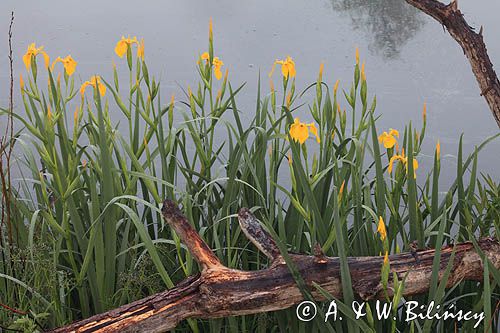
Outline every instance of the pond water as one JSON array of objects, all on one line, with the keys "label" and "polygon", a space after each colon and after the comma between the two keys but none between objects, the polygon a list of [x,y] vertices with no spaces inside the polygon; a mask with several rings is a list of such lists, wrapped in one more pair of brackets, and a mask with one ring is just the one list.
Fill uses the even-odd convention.
[{"label": "pond water", "polygon": [[[428,112],[427,138],[421,165],[430,164],[435,143],[439,138],[445,158],[441,173],[450,179],[455,172],[454,156],[460,134],[464,132],[464,151],[470,152],[488,136],[499,132],[485,101],[479,95],[479,89],[460,47],[439,24],[400,0],[262,0],[239,2],[228,0],[206,1],[115,1],[89,0],[81,2],[25,0],[1,0],[0,8],[0,43],[2,51],[0,57],[0,105],[7,105],[8,89],[7,33],[11,10],[15,10],[14,38],[15,76],[25,71],[21,58],[31,41],[43,46],[53,58],[70,54],[78,61],[77,76],[83,82],[96,72],[110,78],[112,60],[116,61],[122,76],[128,77],[125,62],[116,57],[113,50],[116,42],[123,34],[145,38],[149,72],[162,79],[163,101],[173,93],[180,95],[181,88],[196,82],[196,59],[207,47],[208,19],[213,17],[216,52],[229,69],[233,86],[246,81],[248,85],[238,99],[240,108],[250,114],[254,111],[258,73],[267,74],[274,60],[291,54],[297,67],[297,88],[303,88],[315,81],[320,63],[325,62],[324,79],[331,85],[339,78],[346,89],[351,81],[355,46],[359,47],[362,59],[366,64],[369,93],[377,95],[377,110],[382,116],[378,124],[379,129],[400,128],[410,120],[420,126],[423,102],[427,102]],[[500,2],[493,0],[459,3],[470,25],[477,27],[484,25],[484,36],[492,62],[500,65],[500,46],[498,42]],[[479,156],[479,169],[499,179],[500,140],[489,145]],[[23,105],[16,99],[18,110]],[[267,79],[262,86],[268,90]]]}]

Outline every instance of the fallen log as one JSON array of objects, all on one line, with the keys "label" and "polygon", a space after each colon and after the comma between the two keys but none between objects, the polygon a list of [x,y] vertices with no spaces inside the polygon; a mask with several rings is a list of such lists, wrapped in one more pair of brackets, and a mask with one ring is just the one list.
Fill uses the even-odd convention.
[{"label": "fallen log", "polygon": [[453,0],[447,5],[435,0],[406,0],[406,2],[432,17],[448,30],[450,34],[462,48],[464,53],[468,59],[481,91],[479,94],[485,98],[498,126],[500,127],[500,83],[492,64],[488,55],[486,46],[483,39],[483,30],[482,26],[477,34],[467,23],[458,7],[458,0]]},{"label": "fallen log", "polygon": [[[270,259],[271,264],[269,268],[257,271],[242,271],[225,267],[196,232],[174,202],[167,200],[163,206],[162,211],[164,218],[175,231],[200,266],[201,273],[189,277],[173,288],[134,302],[54,330],[53,332],[164,332],[175,328],[180,321],[189,318],[213,318],[260,313],[288,308],[303,300],[302,294],[281,255],[273,239],[248,209],[244,208],[239,211],[238,218],[241,228],[250,241]],[[320,252],[315,255],[290,254],[305,282],[315,299],[319,300],[323,299],[313,286],[313,281],[335,297],[341,299],[342,293],[339,258],[323,256]],[[424,293],[429,289],[435,250],[416,250],[419,260],[415,260],[414,253],[403,253],[389,256],[391,272],[396,272],[400,280],[406,275],[404,297]],[[445,247],[441,250],[439,278],[442,277],[453,251],[455,253],[452,270],[446,285],[450,287],[463,280],[483,281],[483,265],[480,255],[476,252],[472,243],[467,242]],[[382,299],[384,295],[380,274],[384,257],[350,257],[348,261],[355,296],[363,300]],[[481,249],[495,267],[500,268],[500,243],[490,237],[477,242]],[[391,296],[391,288],[387,290]]]}]

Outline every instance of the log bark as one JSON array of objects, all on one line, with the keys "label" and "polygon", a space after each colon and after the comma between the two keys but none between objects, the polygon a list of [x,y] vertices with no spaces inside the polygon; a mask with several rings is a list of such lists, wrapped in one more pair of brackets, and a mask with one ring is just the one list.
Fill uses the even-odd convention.
[{"label": "log bark", "polygon": [[[187,278],[174,288],[54,330],[54,332],[164,332],[175,328],[180,321],[189,318],[213,318],[260,313],[288,308],[302,301],[303,297],[295,282],[274,241],[248,209],[241,209],[238,216],[239,223],[246,236],[271,260],[270,268],[257,271],[244,271],[228,268],[222,265],[218,259],[188,222],[175,203],[166,200],[162,210],[165,219],[176,232],[201,267],[201,273]],[[340,281],[340,267],[339,258],[325,256],[317,250],[315,255],[290,254],[305,282],[315,299],[319,301],[324,300],[313,286],[313,282],[319,285],[336,298],[342,299],[342,287]],[[400,281],[406,274],[404,296],[410,296],[426,292],[430,284],[435,250],[417,250],[419,260],[415,260],[414,253],[403,253],[389,256],[391,272],[396,272]],[[446,285],[450,287],[463,280],[483,281],[483,262],[471,243],[467,242],[445,247],[441,250],[439,278],[441,278],[454,251],[454,258],[452,270]],[[363,300],[380,299],[384,298],[380,275],[383,257],[350,257],[348,261],[355,296]],[[490,237],[477,242],[481,249],[495,267],[500,269],[500,243]],[[391,288],[387,289],[391,296]]]},{"label": "log bark", "polygon": [[446,28],[450,34],[462,48],[464,53],[469,61],[472,71],[475,76],[481,91],[480,95],[484,97],[493,115],[498,126],[500,127],[500,83],[492,64],[488,55],[486,46],[483,39],[483,28],[481,27],[478,33],[467,23],[458,7],[457,0],[453,1],[446,5],[436,0],[406,0],[406,2],[422,11],[432,17]]}]

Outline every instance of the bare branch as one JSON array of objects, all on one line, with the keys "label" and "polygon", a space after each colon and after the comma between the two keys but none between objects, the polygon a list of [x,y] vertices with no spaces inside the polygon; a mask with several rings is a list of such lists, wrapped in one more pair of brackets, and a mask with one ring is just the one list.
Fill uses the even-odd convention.
[{"label": "bare branch", "polygon": [[498,126],[500,127],[500,83],[488,55],[486,46],[483,39],[483,30],[482,26],[477,34],[473,28],[469,26],[458,7],[458,1],[452,1],[448,6],[436,0],[406,0],[406,2],[422,11],[432,17],[446,28],[450,34],[462,48],[464,53],[468,59],[479,86],[480,90],[480,95],[485,98]]}]

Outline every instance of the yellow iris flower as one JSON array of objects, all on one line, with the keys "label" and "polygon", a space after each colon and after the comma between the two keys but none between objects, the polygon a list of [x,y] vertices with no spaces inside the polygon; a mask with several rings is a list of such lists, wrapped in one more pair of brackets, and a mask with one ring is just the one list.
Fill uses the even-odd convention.
[{"label": "yellow iris flower", "polygon": [[98,89],[101,96],[104,96],[106,92],[106,87],[101,81],[101,80],[100,76],[92,76],[90,80],[83,83],[80,89],[80,91],[82,98],[83,98],[85,91],[85,90],[89,85],[93,87],[94,89]]},{"label": "yellow iris flower", "polygon": [[[406,168],[406,172],[408,172],[408,159],[405,155],[404,150],[403,148],[401,155],[396,154],[392,156],[389,162],[388,171],[390,173],[392,173],[393,166],[394,162],[398,160],[402,162],[405,166]],[[419,165],[418,166],[418,162],[414,157],[413,162],[414,176],[416,179],[416,170],[418,169]]]},{"label": "yellow iris flower", "polygon": [[295,64],[293,60],[290,56],[287,56],[285,60],[276,60],[273,64],[271,72],[269,73],[269,77],[271,77],[274,71],[275,67],[276,64],[280,64],[281,66],[282,75],[287,79],[290,77],[295,77],[296,75],[296,71]]},{"label": "yellow iris flower", "polygon": [[387,235],[387,233],[385,225],[382,217],[379,217],[379,221],[378,225],[377,232],[379,232],[381,241],[383,241],[386,239]]},{"label": "yellow iris flower", "polygon": [[308,124],[300,122],[300,118],[295,118],[293,123],[290,127],[289,133],[293,140],[302,144],[308,139],[309,135],[309,131],[310,129],[314,136],[315,135],[317,142],[320,143],[320,139],[318,135],[317,129],[313,123]]},{"label": "yellow iris flower", "polygon": [[56,63],[59,62],[63,63],[64,68],[69,77],[70,76],[75,72],[75,71],[77,64],[77,63],[71,56],[71,55],[66,56],[68,57],[63,58],[57,57],[53,63],[52,64],[52,70],[53,70]]},{"label": "yellow iris flower", "polygon": [[31,67],[31,63],[32,57],[36,57],[38,54],[42,54],[44,58],[46,68],[48,68],[50,62],[50,58],[47,53],[43,50],[43,46],[42,46],[38,48],[36,47],[35,43],[31,43],[28,47],[28,48],[26,52],[23,57],[23,61],[25,65],[27,70],[29,71]]},{"label": "yellow iris flower", "polygon": [[399,133],[398,131],[394,129],[390,129],[389,133],[384,131],[378,138],[380,143],[383,143],[385,148],[388,149],[393,147],[397,142],[395,137],[399,138]]},{"label": "yellow iris flower", "polygon": [[121,58],[125,55],[129,47],[133,44],[138,44],[137,37],[131,38],[130,37],[126,38],[123,35],[120,40],[117,43],[115,47],[115,53]]}]

